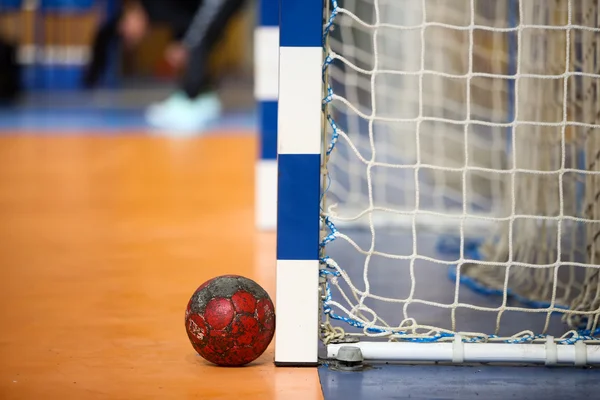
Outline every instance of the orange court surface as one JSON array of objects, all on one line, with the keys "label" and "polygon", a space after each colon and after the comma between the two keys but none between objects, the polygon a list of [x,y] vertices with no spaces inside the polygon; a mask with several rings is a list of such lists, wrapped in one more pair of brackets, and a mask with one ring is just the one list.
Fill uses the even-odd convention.
[{"label": "orange court surface", "polygon": [[256,157],[256,139],[253,135],[232,133],[177,140],[146,135],[39,134],[35,132],[0,135],[0,316],[0,399],[7,399],[273,399],[323,399],[316,369],[276,369],[273,364],[273,341],[267,352],[251,365],[241,368],[219,368],[198,357],[187,339],[183,316],[188,299],[201,282],[218,275],[232,273],[250,277],[265,287],[274,300],[275,234],[257,233],[254,227],[254,165]]}]

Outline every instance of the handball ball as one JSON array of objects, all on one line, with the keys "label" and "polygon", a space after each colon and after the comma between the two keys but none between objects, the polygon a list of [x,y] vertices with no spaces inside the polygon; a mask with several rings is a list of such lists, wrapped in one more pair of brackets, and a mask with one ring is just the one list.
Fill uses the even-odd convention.
[{"label": "handball ball", "polygon": [[187,306],[185,317],[185,324],[188,337],[192,345],[198,354],[208,361],[221,366],[241,366],[249,363],[258,358],[267,348],[273,337],[275,329],[275,314],[273,304],[267,292],[255,282],[245,277],[234,275],[226,275],[214,278],[201,285],[193,294]]}]

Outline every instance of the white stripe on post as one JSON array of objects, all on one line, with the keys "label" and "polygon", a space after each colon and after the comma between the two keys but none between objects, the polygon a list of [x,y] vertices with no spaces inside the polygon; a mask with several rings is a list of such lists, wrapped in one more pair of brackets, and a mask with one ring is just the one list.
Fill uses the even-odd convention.
[{"label": "white stripe on post", "polygon": [[255,51],[254,58],[255,71],[254,94],[256,99],[262,101],[275,101],[278,99],[279,71],[279,27],[275,26],[262,26],[255,29],[254,46]]},{"label": "white stripe on post", "polygon": [[261,158],[257,163],[255,170],[255,224],[258,229],[262,231],[269,231],[276,229],[277,217],[277,159],[267,159]]},{"label": "white stripe on post", "polygon": [[281,47],[280,52],[280,83],[278,137],[278,154],[320,154],[321,144],[321,121],[322,115],[321,108],[322,86],[322,47]]},{"label": "white stripe on post", "polygon": [[258,104],[260,152],[255,170],[255,225],[260,230],[272,230],[276,229],[277,213],[277,118],[279,83],[279,0],[259,0],[258,18],[259,22],[254,35],[254,59],[255,73],[254,94]]},{"label": "white stripe on post", "polygon": [[275,339],[275,361],[278,366],[312,365],[318,362],[318,303],[319,265],[318,261],[308,260],[277,260],[277,290],[276,294],[277,302],[277,327]]}]

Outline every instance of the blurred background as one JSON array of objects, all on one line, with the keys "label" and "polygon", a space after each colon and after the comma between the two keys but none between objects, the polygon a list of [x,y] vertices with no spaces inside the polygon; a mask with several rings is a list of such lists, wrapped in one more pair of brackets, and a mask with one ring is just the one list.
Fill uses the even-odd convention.
[{"label": "blurred background", "polygon": [[[114,0],[0,0],[0,322],[0,399],[68,399],[231,398],[232,382],[241,382],[235,397],[271,399],[283,382],[265,378],[265,367],[273,371],[271,349],[256,362],[257,368],[245,368],[225,374],[202,361],[189,342],[183,323],[184,310],[195,288],[214,276],[233,273],[253,278],[274,296],[275,235],[258,233],[254,224],[254,168],[260,153],[253,87],[253,42],[257,2],[218,1],[182,0],[151,0],[168,14],[175,5],[193,8],[201,4],[235,3],[236,13],[218,24],[225,29],[214,35],[217,41],[197,65],[212,72],[210,90],[219,98],[199,96],[201,103],[182,105],[191,120],[196,112],[220,110],[209,126],[182,133],[169,124],[162,129],[148,123],[147,113],[152,104],[171,100],[180,87],[182,63],[173,62],[173,27],[160,22],[161,12],[157,12],[142,40],[133,45],[115,33],[115,19],[134,1]],[[288,379],[294,393],[301,393],[305,380]],[[316,371],[312,371],[312,394],[320,394]],[[140,21],[132,18],[128,28],[134,37]],[[195,20],[193,11],[182,18]],[[190,67],[192,81],[197,69]]]},{"label": "blurred background", "polygon": [[[78,129],[89,128],[97,118],[101,128],[144,128],[143,109],[153,102],[163,101],[175,88],[178,72],[166,59],[165,52],[174,35],[166,24],[152,23],[146,36],[134,46],[126,47],[119,38],[113,37],[101,44],[102,31],[129,2],[121,0],[0,0],[0,129],[30,128],[37,129],[59,128],[54,123],[59,121],[61,129],[74,128]],[[252,94],[252,34],[254,27],[254,3],[246,2],[242,11],[237,13],[227,25],[225,33],[210,55],[210,67],[218,77],[218,90],[224,109],[222,121],[230,129],[254,128],[254,102]],[[93,87],[86,87],[86,74],[93,65],[94,46],[101,47],[105,60]]]}]

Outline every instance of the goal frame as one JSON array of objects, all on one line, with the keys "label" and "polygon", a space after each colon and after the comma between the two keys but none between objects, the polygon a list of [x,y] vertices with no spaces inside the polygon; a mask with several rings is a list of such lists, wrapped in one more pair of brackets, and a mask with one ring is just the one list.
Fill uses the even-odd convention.
[{"label": "goal frame", "polygon": [[258,0],[256,11],[256,23],[254,33],[254,97],[257,107],[258,133],[259,143],[255,171],[255,227],[261,231],[273,231],[276,227],[277,181],[277,127],[279,72],[279,0]]},{"label": "goal frame", "polygon": [[280,0],[279,96],[277,143],[277,237],[276,300],[277,314],[275,344],[275,364],[281,366],[315,366],[318,362],[319,323],[319,244],[320,184],[322,113],[321,109],[323,48],[322,43],[324,0]]},{"label": "goal frame", "polygon": [[[277,131],[277,223],[276,301],[277,313],[274,362],[276,366],[318,366],[320,359],[320,310],[321,300],[319,271],[321,174],[323,119],[322,105],[323,95],[323,66],[325,60],[323,46],[324,13],[326,0],[279,0],[279,73]],[[348,344],[360,348],[364,361],[478,363],[507,363],[584,366],[600,364],[600,345],[578,341],[574,344],[557,344],[550,335],[545,342],[522,344],[496,343],[466,343],[458,333],[452,342],[413,343],[409,342],[361,342]],[[327,344],[321,357],[334,360],[342,344]]]}]

